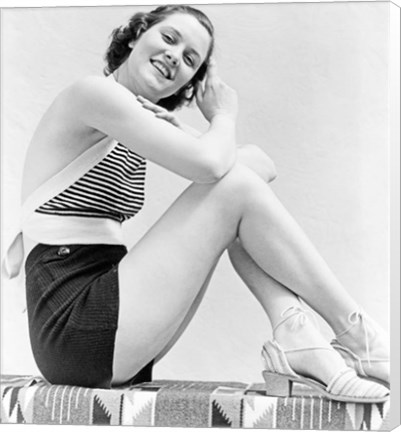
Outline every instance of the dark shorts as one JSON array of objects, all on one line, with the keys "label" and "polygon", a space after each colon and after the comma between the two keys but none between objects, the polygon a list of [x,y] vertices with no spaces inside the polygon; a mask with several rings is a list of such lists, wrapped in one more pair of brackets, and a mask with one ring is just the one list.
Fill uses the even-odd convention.
[{"label": "dark shorts", "polygon": [[[119,301],[118,264],[127,252],[126,246],[117,245],[75,245],[56,246],[39,244],[28,255],[25,266],[26,274],[26,290],[30,340],[35,361],[44,378],[53,384],[59,384],[101,388],[111,388],[112,371],[115,337],[118,321]],[[151,380],[153,362],[151,362],[126,384],[134,384]]]}]

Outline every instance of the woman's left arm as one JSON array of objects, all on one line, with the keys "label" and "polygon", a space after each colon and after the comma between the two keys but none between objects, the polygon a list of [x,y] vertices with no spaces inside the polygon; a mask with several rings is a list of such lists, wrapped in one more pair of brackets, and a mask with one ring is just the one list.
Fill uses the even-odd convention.
[{"label": "woman's left arm", "polygon": [[[277,177],[277,173],[275,165],[271,158],[259,147],[255,145],[244,145],[237,148],[237,161],[250,168],[267,183],[272,182]],[[164,108],[157,105],[140,96],[136,97],[143,107],[155,113],[155,116],[169,122],[180,129],[189,134],[196,137],[201,135],[201,133],[195,129],[179,120],[174,113],[168,111]]]}]

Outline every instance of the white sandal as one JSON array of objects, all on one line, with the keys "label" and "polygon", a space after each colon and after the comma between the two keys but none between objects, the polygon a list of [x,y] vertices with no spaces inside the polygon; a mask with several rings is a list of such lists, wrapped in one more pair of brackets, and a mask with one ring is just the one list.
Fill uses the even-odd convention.
[{"label": "white sandal", "polygon": [[[266,391],[269,396],[288,397],[293,396],[293,383],[300,383],[308,386],[319,393],[318,394],[332,400],[344,402],[363,403],[379,403],[387,401],[389,397],[389,391],[381,385],[370,381],[359,378],[356,374],[355,370],[347,366],[335,373],[327,385],[317,379],[300,375],[295,372],[288,363],[286,353],[295,351],[326,350],[331,351],[331,348],[323,347],[314,347],[288,350],[284,351],[277,341],[273,340],[265,343],[262,350],[262,358],[264,362],[265,368],[263,372],[263,376],[266,383]],[[274,328],[273,333],[276,328],[288,319],[292,317],[297,316],[295,325],[302,325],[306,317],[305,313],[307,311],[299,307],[291,307],[282,313],[282,317],[289,309],[293,309],[295,312],[284,319]]]},{"label": "white sandal", "polygon": [[348,321],[351,325],[335,337],[337,338],[348,332],[351,329],[360,322],[363,327],[366,350],[366,358],[362,358],[355,353],[336,339],[332,341],[331,345],[335,350],[341,354],[347,365],[355,370],[358,376],[368,379],[384,386],[389,389],[390,387],[390,382],[375,377],[367,372],[367,368],[371,368],[373,364],[384,363],[389,363],[389,358],[372,358],[370,354],[370,346],[369,337],[367,331],[366,314],[361,310],[349,314]]}]

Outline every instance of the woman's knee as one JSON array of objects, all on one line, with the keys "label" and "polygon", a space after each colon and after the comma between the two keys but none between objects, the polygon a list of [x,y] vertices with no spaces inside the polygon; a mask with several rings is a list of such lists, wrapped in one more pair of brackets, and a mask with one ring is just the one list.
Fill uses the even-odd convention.
[{"label": "woman's knee", "polygon": [[261,148],[257,146],[252,144],[248,144],[239,148],[237,154],[237,158],[238,162],[246,166],[256,173],[259,177],[267,183],[273,181],[277,176],[277,172],[276,167],[273,161]]},{"label": "woman's knee", "polygon": [[234,199],[244,199],[255,192],[263,191],[267,185],[259,175],[250,167],[244,164],[240,161],[238,161],[225,176],[218,181],[218,186],[226,192],[228,192],[229,198]]}]

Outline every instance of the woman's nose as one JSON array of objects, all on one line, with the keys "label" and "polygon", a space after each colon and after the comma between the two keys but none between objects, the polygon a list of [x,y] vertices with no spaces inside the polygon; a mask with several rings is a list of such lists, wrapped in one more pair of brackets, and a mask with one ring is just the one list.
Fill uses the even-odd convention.
[{"label": "woman's nose", "polygon": [[169,64],[170,65],[175,67],[178,66],[179,62],[179,58],[178,57],[176,54],[169,50],[170,51],[166,51],[165,56]]}]

